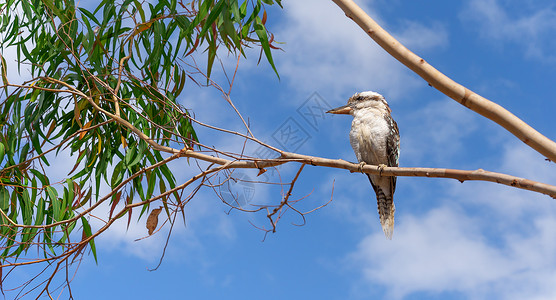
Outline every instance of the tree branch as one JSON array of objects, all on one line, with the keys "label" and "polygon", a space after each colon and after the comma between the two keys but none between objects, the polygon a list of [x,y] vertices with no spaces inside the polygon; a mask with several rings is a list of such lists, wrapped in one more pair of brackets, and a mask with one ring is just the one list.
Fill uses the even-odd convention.
[{"label": "tree branch", "polygon": [[[377,175],[392,176],[405,176],[428,177],[451,178],[463,182],[467,180],[476,180],[494,182],[522,189],[538,192],[556,198],[556,186],[551,185],[505,174],[487,171],[480,169],[474,171],[437,168],[412,168],[386,167],[380,174],[378,166],[368,165],[361,168],[360,164],[355,164],[339,159],[331,159],[280,151],[280,157],[273,159],[242,158],[228,159],[202,153],[186,148],[180,150],[160,145],[130,123],[115,115],[101,108],[89,97],[71,85],[52,78],[42,78],[48,81],[57,83],[67,88],[69,92],[87,99],[96,110],[106,115],[127,128],[151,145],[154,149],[175,155],[171,159],[178,157],[189,157],[224,166],[219,169],[230,169],[241,168],[262,169],[276,166],[294,161],[311,165],[344,169],[354,172],[360,172]],[[252,136],[250,140],[258,140]]]},{"label": "tree branch", "polygon": [[221,165],[227,164],[227,168],[246,168],[261,169],[281,165],[288,162],[294,161],[315,166],[329,167],[349,170],[352,172],[359,172],[376,175],[391,176],[404,176],[425,177],[448,178],[456,179],[461,182],[475,180],[493,182],[522,189],[542,193],[556,199],[556,186],[530,180],[501,173],[486,171],[482,169],[472,170],[463,170],[439,168],[421,168],[399,167],[385,167],[382,169],[377,166],[371,165],[367,165],[363,166],[340,159],[330,159],[287,152],[283,152],[280,158],[274,159],[233,161],[222,158],[215,157],[188,150],[183,150],[180,156],[190,157]]},{"label": "tree branch", "polygon": [[[178,150],[170,147],[162,146],[155,142],[149,137],[128,122],[119,117],[104,110],[96,105],[92,99],[75,88],[63,82],[50,78],[44,79],[58,83],[68,88],[71,92],[87,99],[92,104],[94,108],[112,118],[117,122],[129,129],[152,146],[157,150],[169,153],[183,157],[189,157],[216,164],[226,166],[222,169],[244,168],[261,169],[281,165],[288,162],[294,161],[315,166],[319,166],[339,168],[348,170],[352,172],[360,172],[377,175],[379,174],[386,176],[405,176],[428,177],[451,178],[463,182],[467,180],[476,180],[493,182],[518,188],[537,192],[548,195],[553,198],[556,198],[556,186],[551,185],[505,174],[487,171],[480,169],[474,171],[437,168],[413,168],[385,167],[381,173],[377,166],[367,165],[362,168],[359,164],[352,163],[339,159],[329,159],[287,152],[280,152],[281,156],[276,159],[262,159],[264,160],[252,159],[232,160],[205,154],[189,149]],[[488,103],[493,103],[485,99]]]},{"label": "tree branch", "polygon": [[331,0],[335,3],[345,12],[346,16],[355,22],[378,44],[391,55],[420,76],[432,86],[449,97],[468,108],[493,121],[503,127],[532,148],[552,161],[556,163],[556,143],[540,133],[523,121],[499,105],[477,94],[454,81],[436,69],[404,46],[381,27],[356,4],[351,0]]}]

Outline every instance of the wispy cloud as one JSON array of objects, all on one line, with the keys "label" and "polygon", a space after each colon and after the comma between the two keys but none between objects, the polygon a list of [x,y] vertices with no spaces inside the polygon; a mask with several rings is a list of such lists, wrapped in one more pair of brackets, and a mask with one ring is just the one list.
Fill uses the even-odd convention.
[{"label": "wispy cloud", "polygon": [[[405,94],[419,85],[419,80],[408,70],[377,45],[351,20],[333,3],[313,0],[309,1],[293,1],[285,3],[286,21],[277,33],[278,38],[286,42],[283,48],[286,52],[278,57],[279,69],[295,89],[304,92],[319,90],[336,97],[345,96],[346,90],[350,92],[373,89],[388,95],[392,99]],[[431,28],[415,22],[408,22],[405,30],[396,35],[404,42],[411,46],[421,49],[446,43],[447,38],[437,24]],[[359,3],[368,12],[376,11],[363,3]],[[375,16],[374,16],[384,27],[386,22]]]},{"label": "wispy cloud", "polygon": [[403,220],[397,230],[396,238],[392,241],[384,241],[384,237],[377,233],[363,239],[355,252],[350,255],[351,262],[360,267],[365,282],[384,286],[389,297],[393,299],[401,299],[413,293],[422,292],[438,295],[445,293],[457,293],[473,299],[486,299],[490,297],[508,299],[551,299],[555,293],[549,287],[554,285],[556,272],[554,270],[555,260],[551,254],[556,250],[556,243],[552,242],[556,223],[553,219],[543,218],[535,221],[535,233],[527,234],[506,232],[502,234],[500,244],[489,242],[481,232],[481,227],[487,224],[475,218],[470,218],[457,209],[446,206],[431,211],[422,217],[409,216]]},{"label": "wispy cloud", "polygon": [[448,33],[445,28],[441,23],[434,23],[429,26],[418,22],[406,20],[400,25],[405,29],[402,31],[394,32],[393,35],[405,46],[414,51],[420,51],[438,48],[445,48],[448,44]]},{"label": "wispy cloud", "polygon": [[370,235],[361,241],[356,252],[352,254],[352,259],[363,266],[362,271],[364,278],[372,283],[385,285],[391,298],[400,299],[407,295],[418,291],[437,292],[472,289],[476,288],[485,281],[492,281],[508,271],[507,267],[499,268],[507,263],[507,259],[500,256],[496,250],[482,243],[480,232],[471,220],[449,208],[445,207],[430,212],[422,217],[410,216],[406,217],[397,229],[396,238],[391,242],[384,242],[384,238],[379,234]]},{"label": "wispy cloud", "polygon": [[[362,239],[357,248],[348,257],[348,261],[362,273],[361,285],[383,286],[391,299],[403,299],[415,293],[422,292],[437,296],[458,294],[471,299],[554,299],[555,293],[552,287],[556,282],[556,259],[552,254],[556,249],[554,238],[556,225],[553,200],[548,197],[497,185],[468,182],[449,185],[440,206],[425,213],[401,213],[399,216],[394,241],[386,241],[380,232],[374,232]],[[498,171],[509,172],[521,176],[528,176],[538,180],[552,182],[555,176],[548,171],[551,166],[531,150],[510,141],[503,149]]]},{"label": "wispy cloud", "polygon": [[521,10],[525,4],[521,3],[514,5],[520,9],[518,13],[512,12],[508,9],[504,8],[497,0],[472,0],[460,16],[463,22],[471,25],[478,33],[483,38],[495,43],[501,42],[511,44],[516,44],[523,48],[526,56],[544,61],[556,62],[556,55],[554,55],[556,48],[556,44],[553,38],[556,33],[556,11],[551,4],[541,9],[529,10]]}]

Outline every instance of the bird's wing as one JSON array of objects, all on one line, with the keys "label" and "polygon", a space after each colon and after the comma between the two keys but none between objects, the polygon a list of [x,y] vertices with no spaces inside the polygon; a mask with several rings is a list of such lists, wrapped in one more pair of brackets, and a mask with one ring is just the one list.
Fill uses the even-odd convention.
[{"label": "bird's wing", "polygon": [[[395,133],[391,139],[387,139],[387,148],[388,166],[393,167],[398,167],[399,163],[399,154],[400,144],[399,131],[396,123],[392,118],[390,126],[392,126],[391,131],[392,129]],[[393,195],[395,190],[396,184],[396,176],[391,176],[391,195]]]}]

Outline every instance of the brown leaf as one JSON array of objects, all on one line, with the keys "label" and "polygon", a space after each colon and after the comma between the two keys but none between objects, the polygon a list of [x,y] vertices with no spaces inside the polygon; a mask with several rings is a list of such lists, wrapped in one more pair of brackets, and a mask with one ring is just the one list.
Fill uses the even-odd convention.
[{"label": "brown leaf", "polygon": [[80,201],[83,196],[80,186],[74,181],[73,184],[74,192],[75,190],[75,195],[73,201],[72,208],[76,208],[80,206],[79,205]]},{"label": "brown leaf", "polygon": [[86,235],[85,230],[83,230],[82,233],[82,239],[80,243],[79,242],[76,249],[75,247],[75,254],[72,260],[73,263],[82,253],[87,243],[83,243],[84,240],[88,238],[87,233]]},{"label": "brown leaf", "polygon": [[267,17],[267,13],[265,9],[263,12],[262,24],[265,25],[266,23]]},{"label": "brown leaf", "polygon": [[194,52],[199,44],[200,38],[201,37],[197,36],[194,44],[191,50],[186,54],[185,55],[185,56],[189,56],[190,54]]},{"label": "brown leaf", "polygon": [[148,29],[152,26],[153,23],[157,21],[157,18],[155,18],[143,23],[137,24],[134,30],[131,35],[126,39],[129,40],[130,40],[135,36]]},{"label": "brown leaf", "polygon": [[112,203],[109,215],[110,220],[112,218],[113,212],[115,208],[119,202],[121,197],[122,191],[119,191],[115,196]]},{"label": "brown leaf", "polygon": [[[132,213],[132,208],[129,208],[128,211],[128,217],[127,228],[128,230],[130,225]],[[130,199],[132,198],[128,195],[126,199],[126,203],[129,204],[131,204],[132,199]]]},{"label": "brown leaf", "polygon": [[80,140],[84,137],[87,132],[87,130],[84,130],[90,127],[92,123],[93,120],[91,120],[85,124],[82,128],[83,131],[80,134],[79,138]]},{"label": "brown leaf", "polygon": [[121,137],[121,143],[123,148],[127,148],[128,146],[127,142],[126,141],[126,140],[123,135],[119,136]]},{"label": "brown leaf", "polygon": [[[76,163],[73,168],[68,174],[69,175],[75,171],[80,164],[80,162],[76,162]],[[86,150],[80,150],[79,155],[77,155],[77,157],[81,157],[82,153]]]},{"label": "brown leaf", "polygon": [[[57,123],[56,125],[56,120],[53,120],[50,126],[46,136],[47,138],[50,137],[51,133],[53,132],[56,127]],[[44,141],[43,144],[44,146]]]},{"label": "brown leaf", "polygon": [[162,209],[162,207],[152,210],[146,222],[146,227],[148,230],[149,235],[153,235],[152,234],[156,228],[158,223],[158,216],[160,213]]},{"label": "brown leaf", "polygon": [[75,120],[81,129],[83,126],[80,119],[81,119],[80,112],[81,114],[81,110],[79,105],[78,104],[76,96],[75,95],[73,96],[74,100],[74,120]]}]

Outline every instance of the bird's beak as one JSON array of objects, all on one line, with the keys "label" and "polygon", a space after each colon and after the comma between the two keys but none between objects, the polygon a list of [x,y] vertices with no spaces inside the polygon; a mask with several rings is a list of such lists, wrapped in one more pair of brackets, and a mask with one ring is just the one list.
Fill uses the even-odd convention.
[{"label": "bird's beak", "polygon": [[352,109],[350,105],[345,105],[340,107],[327,111],[327,113],[338,114],[350,114],[350,112]]}]

